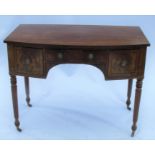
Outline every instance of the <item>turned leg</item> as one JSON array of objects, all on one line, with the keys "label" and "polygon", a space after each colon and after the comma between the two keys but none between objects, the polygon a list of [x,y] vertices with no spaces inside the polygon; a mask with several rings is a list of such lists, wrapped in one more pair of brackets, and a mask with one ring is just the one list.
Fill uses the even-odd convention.
[{"label": "turned leg", "polygon": [[19,117],[18,110],[18,105],[17,92],[16,77],[16,76],[11,75],[11,84],[12,96],[13,106],[15,121],[15,125],[18,131],[23,131],[19,128],[20,124],[18,117]]},{"label": "turned leg", "polygon": [[130,79],[128,81],[128,86],[127,99],[126,103],[128,111],[129,110],[131,110],[130,106],[131,102],[130,97],[131,99],[132,86],[133,81],[134,80]]},{"label": "turned leg", "polygon": [[25,85],[26,99],[27,104],[30,108],[32,105],[30,103],[30,97],[29,93],[30,95],[29,84],[29,77],[25,77],[24,79],[25,81]]},{"label": "turned leg", "polygon": [[135,97],[134,108],[133,119],[132,132],[131,136],[133,137],[135,132],[137,128],[137,124],[136,124],[138,119],[138,115],[140,102],[142,87],[142,83],[143,79],[137,79],[136,86],[136,92]]}]

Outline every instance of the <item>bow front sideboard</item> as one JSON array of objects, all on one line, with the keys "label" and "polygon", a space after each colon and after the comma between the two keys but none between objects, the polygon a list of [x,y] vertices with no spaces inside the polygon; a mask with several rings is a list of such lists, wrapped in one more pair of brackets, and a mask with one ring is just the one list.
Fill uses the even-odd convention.
[{"label": "bow front sideboard", "polygon": [[133,113],[132,135],[133,137],[137,127],[138,114],[140,102],[142,87],[142,83],[144,76],[145,61],[146,57],[147,46],[150,45],[147,39],[139,27],[118,26],[76,25],[60,25],[28,24],[24,24],[18,26],[4,41],[7,45],[8,52],[9,72],[11,79],[12,100],[15,120],[15,124],[18,131],[21,131],[20,126],[18,108],[18,101],[16,76],[24,76],[25,83],[26,99],[28,106],[31,106],[30,102],[29,83],[29,77],[46,78],[49,70],[54,66],[58,64],[73,63],[78,64],[80,63],[85,64],[89,64],[98,67],[103,73],[105,77],[105,80],[116,80],[127,79],[128,81],[127,99],[126,104],[128,110],[131,110],[130,105],[131,101],[130,101],[132,86],[133,79],[137,79],[136,84],[135,99]]}]

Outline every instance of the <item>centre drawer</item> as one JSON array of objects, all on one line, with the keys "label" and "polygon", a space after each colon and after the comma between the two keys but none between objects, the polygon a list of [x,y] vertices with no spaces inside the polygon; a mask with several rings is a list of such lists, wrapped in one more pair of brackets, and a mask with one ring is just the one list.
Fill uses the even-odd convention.
[{"label": "centre drawer", "polygon": [[107,58],[107,53],[105,51],[101,51],[85,50],[78,50],[74,49],[64,50],[60,50],[46,49],[46,58],[47,62],[56,63],[77,63],[94,64],[101,64],[106,62],[104,61],[106,61],[108,57]]}]

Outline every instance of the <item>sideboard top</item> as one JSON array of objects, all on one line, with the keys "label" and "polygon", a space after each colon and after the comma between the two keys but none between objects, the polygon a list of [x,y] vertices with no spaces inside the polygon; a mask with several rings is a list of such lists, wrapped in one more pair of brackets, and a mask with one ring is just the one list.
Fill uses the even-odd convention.
[{"label": "sideboard top", "polygon": [[139,27],[125,26],[112,26],[90,25],[56,25],[34,24],[22,24],[17,27],[4,41],[6,43],[13,43],[36,44],[47,45],[51,45],[58,46],[56,45],[69,46],[132,46],[141,45],[148,46],[150,45],[147,39]]}]

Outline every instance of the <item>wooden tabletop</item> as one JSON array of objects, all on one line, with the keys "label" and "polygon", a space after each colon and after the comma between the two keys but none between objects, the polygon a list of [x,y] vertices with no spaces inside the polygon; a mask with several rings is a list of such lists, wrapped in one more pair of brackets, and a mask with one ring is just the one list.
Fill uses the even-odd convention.
[{"label": "wooden tabletop", "polygon": [[3,41],[6,43],[21,43],[49,45],[53,45],[74,46],[127,46],[134,45],[132,46],[141,45],[149,46],[149,43],[147,39],[139,27],[117,26],[113,26],[81,25],[55,25],[33,24],[24,24],[19,26]]}]

